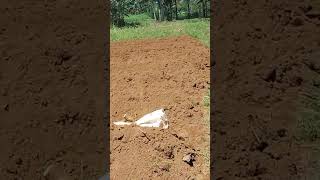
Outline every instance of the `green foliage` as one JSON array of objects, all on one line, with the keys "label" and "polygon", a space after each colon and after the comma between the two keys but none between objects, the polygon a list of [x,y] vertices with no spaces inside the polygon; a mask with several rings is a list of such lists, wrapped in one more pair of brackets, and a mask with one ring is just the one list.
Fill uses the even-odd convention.
[{"label": "green foliage", "polygon": [[129,14],[130,10],[133,6],[134,1],[132,0],[111,0],[111,17],[112,23],[118,26],[123,26],[125,25],[124,18],[126,16]]},{"label": "green foliage", "polygon": [[143,14],[139,14],[135,15],[126,16],[124,19],[126,23],[132,26],[146,26],[151,25],[149,24],[155,21],[149,17],[151,16],[147,15],[149,14],[144,13]]},{"label": "green foliage", "polygon": [[210,7],[210,1],[206,0],[111,0],[111,16],[112,24],[118,27],[129,26],[134,26],[136,25],[126,21],[125,17],[131,14],[144,14],[158,21],[170,21],[180,19],[186,19],[204,17],[204,18],[209,17]]},{"label": "green foliage", "polygon": [[210,0],[181,0],[179,4],[180,6],[179,11],[179,15],[180,19],[186,19],[194,18],[205,17],[205,18],[210,16]]}]

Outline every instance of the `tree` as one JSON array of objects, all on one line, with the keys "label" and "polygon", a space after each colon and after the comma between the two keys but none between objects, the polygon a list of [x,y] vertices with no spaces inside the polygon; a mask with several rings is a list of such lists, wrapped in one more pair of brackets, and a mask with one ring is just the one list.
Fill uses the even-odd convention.
[{"label": "tree", "polygon": [[173,9],[172,0],[165,0],[163,1],[164,3],[164,12],[165,20],[171,21],[173,19],[173,15],[171,14],[173,14],[173,10],[171,9]]},{"label": "tree", "polygon": [[205,17],[203,18],[207,17],[207,4],[208,0],[200,0],[196,3],[199,4],[201,4],[202,10],[202,17]]},{"label": "tree", "polygon": [[163,20],[163,9],[162,0],[157,0],[158,7],[158,11],[159,15],[158,20],[161,21]]},{"label": "tree", "polygon": [[120,27],[125,25],[124,18],[126,16],[130,13],[130,11],[134,5],[134,0],[111,0],[111,17],[112,23],[116,25],[116,26],[120,26]]},{"label": "tree", "polygon": [[[209,15],[210,13],[210,0],[199,0],[199,2],[197,2],[202,4],[202,11],[203,17],[209,17],[208,13]],[[209,5],[209,9],[208,7]]]},{"label": "tree", "polygon": [[191,17],[190,3],[190,0],[186,0],[187,6],[187,10],[188,8],[187,13],[188,13],[187,16],[189,20]]},{"label": "tree", "polygon": [[156,16],[157,8],[155,4],[155,1],[154,0],[150,0],[152,1],[152,11],[153,15],[152,13],[154,20],[157,20],[157,14]]},{"label": "tree", "polygon": [[125,26],[125,22],[124,18],[130,14],[138,14],[145,13],[156,20],[161,21],[170,21],[174,19],[179,19],[179,12],[187,13],[187,18],[189,19],[193,17],[208,17],[209,12],[211,7],[208,7],[209,0],[111,0],[111,19],[113,24],[117,26]]},{"label": "tree", "polygon": [[178,9],[177,0],[174,0],[175,6],[175,15],[177,21],[178,19]]}]

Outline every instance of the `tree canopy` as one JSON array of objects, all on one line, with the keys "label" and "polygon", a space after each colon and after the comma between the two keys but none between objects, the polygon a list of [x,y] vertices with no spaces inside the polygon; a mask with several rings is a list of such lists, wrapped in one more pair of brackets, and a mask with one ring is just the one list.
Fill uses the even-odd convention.
[{"label": "tree canopy", "polygon": [[210,16],[210,0],[111,0],[111,19],[113,24],[120,27],[125,25],[124,17],[130,14],[138,14],[145,13],[154,19],[158,21],[169,21],[188,18],[188,19],[193,18],[205,18]]}]

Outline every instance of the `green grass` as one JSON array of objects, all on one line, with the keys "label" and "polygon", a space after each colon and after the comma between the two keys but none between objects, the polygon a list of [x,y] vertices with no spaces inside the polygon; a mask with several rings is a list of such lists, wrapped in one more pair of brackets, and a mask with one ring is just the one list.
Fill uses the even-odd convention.
[{"label": "green grass", "polygon": [[320,138],[320,112],[312,109],[305,109],[305,110],[301,112],[301,116],[299,120],[300,135],[303,140],[311,141],[315,141]]},{"label": "green grass", "polygon": [[[169,22],[157,22],[152,19],[148,16],[144,14],[139,15],[133,15],[126,17],[125,21],[130,25],[126,26],[128,27],[120,28],[113,26],[110,31],[111,35],[111,41],[117,41],[139,39],[143,39],[158,38],[175,36],[184,35],[188,35],[198,39],[202,42],[208,47],[210,47],[210,38],[209,19],[199,19],[181,20]],[[135,25],[137,26],[130,26]]]},{"label": "green grass", "polygon": [[299,138],[305,141],[315,141],[319,139],[320,139],[320,98],[319,93],[320,95],[320,90],[314,88],[307,92],[304,92],[304,95],[301,102],[302,106],[299,117],[298,126],[300,133]]},{"label": "green grass", "polygon": [[153,21],[153,19],[152,19],[146,14],[137,14],[139,15],[134,15],[126,16],[125,18],[125,22],[130,25],[133,24],[139,26],[146,26],[150,25]]}]

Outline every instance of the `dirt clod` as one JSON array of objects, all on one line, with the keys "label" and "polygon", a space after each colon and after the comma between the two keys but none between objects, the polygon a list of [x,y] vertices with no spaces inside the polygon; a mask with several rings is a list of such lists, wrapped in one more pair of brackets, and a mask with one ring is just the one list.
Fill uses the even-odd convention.
[{"label": "dirt clod", "polygon": [[54,165],[52,164],[47,167],[43,173],[43,177],[44,176],[46,180],[71,180],[71,177],[67,174],[68,173],[64,171],[63,168],[62,168],[58,165],[54,164]]},{"label": "dirt clod", "polygon": [[258,150],[262,152],[264,149],[268,147],[268,143],[266,142],[262,142],[258,144],[257,149]]},{"label": "dirt clod", "polygon": [[163,171],[169,172],[171,167],[171,165],[167,163],[165,164],[160,166],[160,169]]},{"label": "dirt clod", "polygon": [[297,17],[293,19],[295,20],[292,21],[292,25],[297,26],[302,26],[304,23],[303,19],[301,17]]},{"label": "dirt clod", "polygon": [[6,111],[9,111],[9,104],[6,104],[4,107],[5,112]]},{"label": "dirt clod", "polygon": [[270,82],[274,82],[276,80],[277,74],[277,70],[275,69],[273,69],[269,72],[268,72],[264,78],[264,80]]},{"label": "dirt clod", "polygon": [[194,153],[190,153],[186,155],[185,155],[182,160],[191,166],[193,166],[193,162],[195,161],[195,154]]},{"label": "dirt clod", "polygon": [[277,129],[277,133],[279,137],[285,137],[287,134],[287,130],[283,128],[282,128],[278,130]]}]

